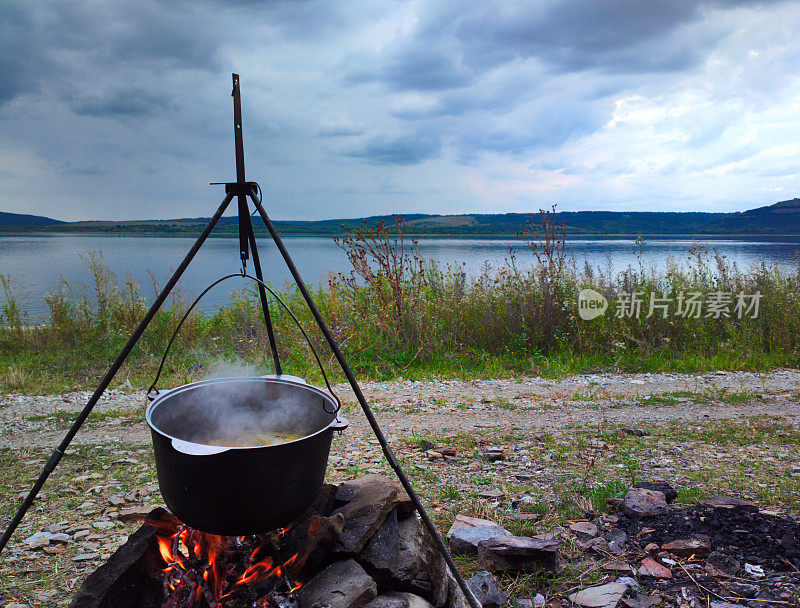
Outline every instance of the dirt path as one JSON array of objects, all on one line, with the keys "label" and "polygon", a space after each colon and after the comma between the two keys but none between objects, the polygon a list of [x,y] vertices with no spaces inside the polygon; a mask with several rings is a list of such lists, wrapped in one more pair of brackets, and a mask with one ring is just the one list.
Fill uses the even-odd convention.
[{"label": "dirt path", "polygon": [[[362,388],[387,434],[417,432],[456,434],[481,429],[551,430],[603,423],[632,426],[643,423],[686,422],[703,419],[733,419],[763,415],[780,416],[796,426],[800,417],[800,370],[777,370],[769,373],[723,372],[704,374],[656,374],[580,375],[557,380],[543,379],[461,381],[457,380],[383,382],[365,383]],[[26,396],[0,396],[0,447],[56,446],[91,394],[85,391],[60,395]],[[111,390],[103,396],[90,419],[74,441],[80,444],[147,444],[150,432],[142,421],[145,399],[140,391]],[[339,384],[336,389],[345,402],[353,438],[369,439],[366,422],[347,386]]]}]

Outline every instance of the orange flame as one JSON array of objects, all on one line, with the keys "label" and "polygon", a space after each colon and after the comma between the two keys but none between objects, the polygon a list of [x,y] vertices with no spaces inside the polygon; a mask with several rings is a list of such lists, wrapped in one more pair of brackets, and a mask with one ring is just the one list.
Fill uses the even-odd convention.
[{"label": "orange flame", "polygon": [[295,584],[290,590],[290,594],[294,593],[302,587],[302,583],[298,581]]},{"label": "orange flame", "polygon": [[176,561],[173,557],[171,553],[171,542],[168,540],[160,536],[157,536],[157,540],[159,552],[163,560],[169,565]]},{"label": "orange flame", "polygon": [[286,561],[283,565],[284,567],[292,565],[297,559],[300,553],[296,553]]},{"label": "orange flame", "polygon": [[235,586],[243,584],[251,584],[259,582],[268,578],[272,564],[270,559],[266,557],[266,559],[249,567],[235,584]]}]

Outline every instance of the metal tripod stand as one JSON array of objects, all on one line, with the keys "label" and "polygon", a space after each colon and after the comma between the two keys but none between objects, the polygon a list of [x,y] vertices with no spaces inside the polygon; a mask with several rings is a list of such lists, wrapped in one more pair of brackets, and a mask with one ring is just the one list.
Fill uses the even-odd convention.
[{"label": "metal tripod stand", "polygon": [[55,470],[75,436],[143,333],[203,244],[233,199],[237,198],[239,218],[239,246],[243,274],[251,251],[256,278],[276,374],[282,374],[269,309],[256,242],[248,206],[248,197],[253,203],[289,270],[298,288],[349,383],[382,449],[384,455],[410,499],[456,582],[472,608],[482,608],[461,575],[444,542],[395,456],[376,420],[339,346],[316,306],[292,259],[262,204],[260,188],[257,183],[245,181],[244,157],[239,76],[233,73],[234,123],[236,154],[237,182],[225,183],[225,197],[192,247],[142,319],[59,445],[53,452],[35,483],[9,524],[0,541],[0,553],[2,552],[51,473]]}]

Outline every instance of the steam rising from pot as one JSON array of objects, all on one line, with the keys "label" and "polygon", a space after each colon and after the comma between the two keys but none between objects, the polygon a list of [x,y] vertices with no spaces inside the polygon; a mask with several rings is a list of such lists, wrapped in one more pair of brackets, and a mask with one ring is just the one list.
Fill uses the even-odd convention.
[{"label": "steam rising from pot", "polygon": [[[279,442],[290,441],[316,432],[329,424],[331,416],[325,412],[323,397],[314,391],[277,381],[250,376],[238,378],[218,378],[181,387],[165,398],[165,407],[155,406],[151,414],[151,421],[155,427],[168,435],[185,441],[207,445],[243,446],[267,445]],[[258,441],[262,442],[253,444],[247,442],[251,438]],[[309,399],[314,401],[313,407],[308,407]],[[231,366],[226,371],[235,371]]]}]

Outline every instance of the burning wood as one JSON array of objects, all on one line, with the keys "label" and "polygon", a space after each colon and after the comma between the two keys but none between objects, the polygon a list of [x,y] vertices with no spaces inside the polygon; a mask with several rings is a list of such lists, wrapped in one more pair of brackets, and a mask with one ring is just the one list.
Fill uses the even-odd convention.
[{"label": "burning wood", "polygon": [[156,528],[156,538],[160,555],[165,566],[162,570],[166,587],[163,608],[236,608],[247,606],[266,608],[286,607],[294,604],[294,595],[303,584],[295,580],[294,573],[301,569],[307,558],[307,552],[302,556],[297,552],[284,560],[275,544],[289,529],[284,529],[272,535],[261,535],[242,537],[224,537],[193,530],[168,513],[162,512],[145,519],[145,523]]}]

